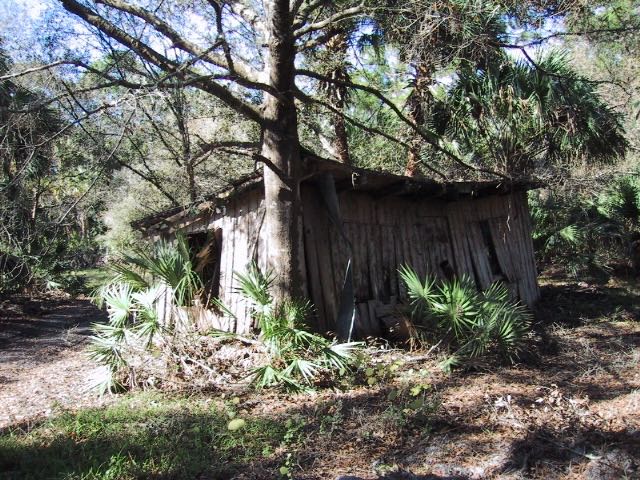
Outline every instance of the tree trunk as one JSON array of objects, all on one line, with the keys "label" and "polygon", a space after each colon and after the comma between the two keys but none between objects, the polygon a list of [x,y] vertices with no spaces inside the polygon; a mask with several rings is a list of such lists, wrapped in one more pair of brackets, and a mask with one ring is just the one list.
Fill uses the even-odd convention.
[{"label": "tree trunk", "polygon": [[192,156],[190,135],[188,122],[189,118],[188,108],[184,94],[184,86],[174,92],[170,101],[170,107],[175,116],[177,126],[180,133],[181,143],[181,162],[184,167],[187,178],[189,199],[191,203],[195,203],[197,199],[197,188],[195,178],[194,158]]},{"label": "tree trunk", "polygon": [[185,158],[186,176],[187,174],[189,196],[190,202],[195,203],[197,199],[197,188],[195,180],[195,172],[193,162],[193,158],[189,157]]},{"label": "tree trunk", "polygon": [[299,185],[302,167],[297,126],[297,116],[294,101],[294,67],[295,51],[289,0],[272,0],[265,3],[267,16],[268,46],[267,72],[269,83],[279,95],[265,93],[263,139],[261,153],[265,160],[264,174],[268,260],[269,265],[276,275],[273,295],[277,302],[293,297],[307,296],[302,227],[302,209]]},{"label": "tree trunk", "polygon": [[[333,69],[328,72],[328,76],[334,79],[345,81],[349,80],[347,69],[347,35],[342,31],[333,36],[327,44],[327,49],[330,55],[329,61],[333,63]],[[335,148],[338,159],[343,163],[347,164],[351,164],[348,146],[348,142],[346,128],[346,123],[343,115],[334,114],[333,117],[336,143]],[[328,85],[329,101],[341,112],[345,109],[346,97],[348,92],[346,87],[338,85]]]},{"label": "tree trunk", "polygon": [[[431,79],[430,68],[422,62],[416,68],[414,78],[414,88],[407,101],[409,117],[416,125],[423,125],[425,119],[423,102],[425,101],[427,88]],[[412,131],[412,137],[410,141],[410,145],[405,172],[406,176],[413,177],[418,173],[420,161],[420,152],[423,141],[421,137],[416,133]]]},{"label": "tree trunk", "polygon": [[410,177],[414,177],[418,173],[418,169],[420,161],[420,142],[412,139],[408,150],[407,159],[407,163],[405,169],[404,175]]}]

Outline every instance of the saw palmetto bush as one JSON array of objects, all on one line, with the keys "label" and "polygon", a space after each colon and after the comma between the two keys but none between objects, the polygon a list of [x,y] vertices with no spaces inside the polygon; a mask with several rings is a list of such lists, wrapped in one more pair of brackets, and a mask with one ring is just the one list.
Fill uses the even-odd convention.
[{"label": "saw palmetto bush", "polygon": [[531,316],[525,307],[511,299],[507,288],[502,283],[495,283],[482,292],[478,291],[473,283],[468,277],[440,282],[428,276],[424,279],[420,278],[416,272],[408,267],[402,267],[399,272],[405,284],[412,309],[412,318],[434,342],[438,342],[448,349],[449,353],[446,359],[441,363],[441,367],[447,371],[470,360],[490,354],[497,354],[511,361],[516,359],[524,344],[524,340],[530,328]]},{"label": "saw palmetto bush", "polygon": [[[172,305],[189,307],[201,289],[201,282],[194,269],[185,239],[179,236],[174,244],[159,243],[153,249],[122,257],[113,268],[115,275],[112,281],[96,292],[97,304],[106,306],[109,323],[95,325],[91,352],[94,359],[108,367],[109,377],[100,387],[112,391],[136,385],[147,362],[160,360],[185,374],[196,366],[207,376],[215,375],[217,366],[214,352],[195,352],[186,345],[197,345],[203,337],[251,346],[255,355],[246,369],[246,375],[257,388],[276,387],[289,391],[302,391],[311,389],[319,380],[346,373],[357,358],[358,342],[338,343],[309,331],[306,322],[313,309],[308,302],[291,300],[276,305],[269,291],[273,278],[264,274],[254,265],[250,265],[245,274],[236,273],[239,291],[244,295],[259,332],[243,337],[227,332],[211,331],[201,334],[194,329],[185,332],[160,319],[157,306],[158,300],[167,290],[173,293]],[[220,300],[212,300],[222,313],[230,317],[235,316]]]},{"label": "saw palmetto bush", "polygon": [[202,284],[193,267],[186,238],[179,235],[174,243],[161,242],[148,249],[139,248],[133,253],[123,255],[110,266],[114,274],[109,282],[94,292],[94,299],[100,307],[106,307],[108,315],[108,324],[93,324],[94,335],[92,339],[91,357],[108,368],[108,376],[100,388],[108,390],[118,390],[133,382],[134,373],[130,367],[130,357],[152,348],[154,340],[159,333],[171,336],[173,327],[171,323],[161,323],[157,303],[163,294],[168,292],[172,295],[171,304],[175,306],[189,306],[198,293]]},{"label": "saw palmetto bush", "polygon": [[592,82],[572,70],[567,53],[552,49],[538,54],[535,67],[527,60],[515,60],[505,54],[497,55],[487,65],[479,66],[463,62],[451,87],[437,92],[429,121],[433,129],[451,140],[451,148],[474,164],[493,169],[513,178],[538,178],[552,184],[567,178],[574,167],[591,164],[610,164],[623,155],[628,147],[622,125],[622,117],[601,98]]},{"label": "saw palmetto bush", "polygon": [[202,282],[195,269],[187,241],[185,237],[179,234],[174,242],[159,241],[151,248],[135,248],[132,253],[124,253],[112,264],[111,269],[114,273],[113,283],[126,283],[136,290],[147,289],[159,283],[163,283],[170,287],[173,292],[175,304],[179,306],[189,306],[202,287]]},{"label": "saw palmetto bush", "polygon": [[587,265],[593,262],[593,257],[590,244],[585,240],[591,228],[597,228],[588,218],[588,211],[585,203],[576,202],[570,197],[551,195],[542,196],[537,192],[529,195],[529,204],[533,228],[532,234],[538,265],[543,266],[553,264],[561,265],[574,272],[579,265]]},{"label": "saw palmetto bush", "polygon": [[103,382],[98,386],[103,391],[117,391],[132,385],[134,372],[130,368],[130,358],[151,346],[154,338],[163,328],[159,320],[157,310],[154,304],[161,294],[161,287],[151,287],[136,291],[128,283],[112,283],[101,289],[97,297],[98,302],[106,306],[109,320],[107,324],[93,324],[94,333],[90,350],[90,356],[99,363],[107,367],[108,373]]},{"label": "saw palmetto bush", "polygon": [[[257,340],[264,346],[269,360],[252,371],[252,382],[258,388],[275,387],[294,392],[312,389],[317,381],[346,373],[358,358],[357,354],[364,344],[357,342],[339,343],[314,333],[309,330],[307,321],[312,312],[312,305],[306,300],[289,300],[277,305],[269,292],[273,277],[260,271],[254,263],[248,267],[246,274],[236,273],[239,291],[244,297],[259,330]],[[234,316],[222,303],[218,302],[218,306],[229,316]]]},{"label": "saw palmetto bush", "polygon": [[640,176],[634,174],[615,177],[606,182],[606,186],[590,188],[583,190],[530,193],[529,203],[533,224],[533,239],[538,261],[541,266],[551,265],[561,267],[576,275],[584,273],[585,269],[605,272],[609,272],[614,265],[630,264],[629,249],[632,241],[640,232]]}]

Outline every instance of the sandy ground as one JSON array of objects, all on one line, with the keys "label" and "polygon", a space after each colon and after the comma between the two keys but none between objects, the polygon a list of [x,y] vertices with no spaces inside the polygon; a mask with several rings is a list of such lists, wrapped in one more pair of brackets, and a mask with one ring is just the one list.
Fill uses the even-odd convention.
[{"label": "sandy ground", "polygon": [[85,406],[101,404],[111,399],[100,399],[92,387],[100,377],[101,369],[87,357],[86,348],[91,333],[90,328],[91,323],[104,320],[104,315],[87,300],[71,300],[63,298],[47,298],[31,299],[20,297],[0,300],[0,429],[11,425],[26,424],[50,415],[61,409],[74,409]]}]

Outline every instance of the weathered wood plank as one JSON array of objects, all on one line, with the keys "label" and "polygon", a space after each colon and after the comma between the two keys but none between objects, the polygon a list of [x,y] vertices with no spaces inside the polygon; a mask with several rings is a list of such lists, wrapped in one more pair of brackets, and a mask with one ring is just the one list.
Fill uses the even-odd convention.
[{"label": "weathered wood plank", "polygon": [[384,289],[383,282],[381,252],[382,248],[381,241],[380,226],[374,223],[367,226],[367,254],[368,258],[367,265],[369,275],[368,278],[369,286],[368,299],[370,300],[383,298]]},{"label": "weathered wood plank", "polygon": [[474,262],[480,276],[481,286],[480,284],[481,289],[487,289],[493,282],[493,273],[491,269],[486,245],[480,229],[479,222],[473,221],[468,226],[469,236],[473,246],[472,254]]},{"label": "weathered wood plank", "polygon": [[265,220],[266,216],[266,207],[264,197],[261,197],[260,201],[259,210],[260,219],[259,244],[259,250],[258,263],[260,268],[263,272],[267,272],[269,268],[268,243],[268,235],[267,228]]},{"label": "weathered wood plank", "polygon": [[399,229],[402,252],[402,263],[416,270],[420,267],[416,264],[418,259],[413,257],[412,253],[413,253],[412,245],[410,244],[412,236],[411,231],[413,228],[413,218],[407,210],[398,212]]},{"label": "weathered wood plank", "polygon": [[[225,212],[226,223],[222,238],[226,237],[226,249],[224,250],[225,258],[225,267],[224,271],[225,277],[225,296],[224,301],[227,308],[234,312],[233,307],[235,298],[234,283],[235,281],[233,273],[234,267],[235,232],[236,217],[235,216],[235,202],[231,201],[226,205]],[[223,324],[224,330],[231,331],[235,331],[235,321],[226,315]]]},{"label": "weathered wood plank", "polygon": [[463,212],[463,202],[456,202],[449,205],[448,211],[448,215],[450,222],[450,235],[453,251],[452,257],[455,263],[453,264],[457,277],[461,277],[466,274],[475,280],[473,264],[470,253],[470,249],[467,232],[466,219]]},{"label": "weathered wood plank", "polygon": [[447,277],[454,268],[454,264],[452,250],[452,243],[449,226],[449,221],[447,217],[443,216],[440,221],[440,230],[442,237],[440,252],[441,257],[439,260],[438,267],[440,274],[443,279],[447,278]]},{"label": "weathered wood plank", "polygon": [[512,194],[514,198],[514,203],[519,211],[521,219],[520,223],[522,232],[521,256],[523,257],[523,266],[526,273],[526,277],[528,281],[528,290],[527,297],[524,301],[529,305],[533,305],[540,296],[539,288],[537,282],[537,269],[535,259],[532,236],[532,225],[530,213],[528,207],[526,192],[517,192]]},{"label": "weathered wood plank", "polygon": [[313,207],[317,202],[317,198],[312,190],[306,188],[302,190],[303,209],[304,213],[303,222],[305,253],[306,264],[308,275],[308,284],[312,302],[315,309],[315,323],[314,328],[323,333],[327,331],[329,327],[327,322],[328,318],[321,280],[320,261],[318,255],[317,241],[320,236],[321,221],[319,214]]},{"label": "weathered wood plank", "polygon": [[355,261],[355,273],[354,280],[356,288],[356,302],[365,302],[370,299],[371,291],[370,264],[369,249],[374,247],[370,243],[370,228],[372,213],[372,206],[369,197],[363,194],[357,196],[356,208],[357,206],[358,221],[352,224],[355,235],[355,241],[352,241]]},{"label": "weathered wood plank", "polygon": [[490,233],[495,249],[497,258],[500,268],[504,275],[514,298],[520,298],[521,283],[517,269],[513,261],[513,250],[512,245],[515,240],[514,230],[510,224],[512,221],[512,213],[510,210],[510,202],[507,196],[492,198],[489,225]]},{"label": "weathered wood plank", "polygon": [[[317,257],[325,316],[325,324],[329,330],[335,330],[335,322],[338,310],[338,299],[333,268],[333,264],[331,244],[333,237],[332,227],[325,207],[316,200],[306,205],[313,218],[313,225],[317,227],[315,231],[315,240]],[[315,190],[311,190],[313,196],[318,197],[319,193]]]},{"label": "weathered wood plank", "polygon": [[523,302],[527,303],[528,292],[531,288],[529,279],[527,273],[527,267],[523,257],[523,252],[524,248],[523,241],[523,236],[526,234],[522,224],[522,216],[517,204],[517,198],[511,195],[509,199],[511,211],[511,221],[513,237],[510,243],[511,257],[517,269],[519,294]]},{"label": "weathered wood plank", "polygon": [[332,245],[333,237],[330,226],[324,231],[323,239],[316,242],[318,253],[320,272],[322,280],[323,296],[325,303],[325,311],[328,317],[325,321],[334,332],[335,330],[340,298],[339,295],[341,285],[336,284],[336,279],[340,274],[334,271],[335,270]]},{"label": "weathered wood plank", "polygon": [[[403,231],[402,225],[399,223],[393,227],[394,231],[393,239],[394,245],[396,268],[397,269],[401,267],[411,267],[411,266],[405,257]],[[396,277],[398,288],[399,297],[403,299],[407,299],[407,292],[406,287],[402,281],[399,274],[396,274]]]},{"label": "weathered wood plank", "polygon": [[361,302],[356,304],[356,319],[354,327],[354,337],[362,339],[362,338],[366,338],[369,322],[369,313],[368,306],[367,302]]},{"label": "weathered wood plank", "polygon": [[379,337],[382,333],[382,330],[380,322],[377,315],[377,308],[380,303],[377,299],[373,299],[368,301],[368,320],[369,320],[367,332],[367,336]]},{"label": "weathered wood plank", "polygon": [[[245,274],[247,263],[247,238],[246,231],[247,225],[246,221],[247,211],[247,197],[246,196],[236,199],[236,206],[235,215],[236,221],[234,233],[235,242],[234,250],[233,271],[238,273]],[[236,331],[240,333],[246,333],[247,329],[247,320],[244,311],[246,306],[246,302],[242,295],[235,292],[233,304],[233,311],[237,318]],[[235,286],[238,287],[239,283],[236,281]]]}]

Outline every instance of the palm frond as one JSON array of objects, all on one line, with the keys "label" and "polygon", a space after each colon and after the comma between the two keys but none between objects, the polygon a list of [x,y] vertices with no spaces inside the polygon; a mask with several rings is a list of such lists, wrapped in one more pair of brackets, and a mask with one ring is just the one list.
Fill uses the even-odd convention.
[{"label": "palm frond", "polygon": [[258,388],[266,388],[270,387],[275,386],[281,383],[283,379],[281,372],[270,364],[266,364],[253,370],[252,375],[252,383]]},{"label": "palm frond", "polygon": [[416,272],[406,266],[400,266],[398,272],[407,289],[407,293],[413,309],[412,314],[417,319],[426,320],[427,314],[430,310],[431,304],[436,299],[435,290],[435,279],[429,277],[425,278],[424,282],[420,279]]},{"label": "palm frond", "polygon": [[438,287],[439,297],[432,302],[432,310],[438,319],[441,326],[447,329],[451,329],[454,333],[456,337],[461,337],[473,327],[474,319],[478,313],[477,291],[468,277],[463,277],[461,280],[455,279],[451,281],[444,282]]},{"label": "palm frond", "polygon": [[[531,316],[524,306],[511,300],[508,288],[503,283],[495,283],[482,292],[478,292],[473,282],[467,277],[450,281],[444,281],[434,286],[430,286],[430,301],[426,306],[431,314],[438,320],[434,334],[439,343],[444,341],[454,353],[447,357],[440,366],[445,370],[449,371],[459,365],[466,359],[477,358],[494,351],[512,360],[522,348],[524,338],[530,327]],[[405,267],[402,278],[408,280],[407,291],[419,289],[424,285],[415,273]]]},{"label": "palm frond", "polygon": [[290,377],[290,378],[301,377],[305,383],[310,385],[322,367],[315,362],[298,357],[292,360],[283,372],[283,375]]},{"label": "palm frond", "polygon": [[122,254],[111,270],[116,274],[111,282],[96,291],[96,303],[105,305],[109,316],[109,325],[93,325],[95,335],[92,340],[92,358],[109,368],[112,377],[127,366],[127,357],[123,352],[129,333],[136,335],[138,340],[143,338],[145,348],[150,348],[156,336],[165,330],[158,315],[158,301],[166,291],[172,292],[172,305],[181,306],[190,306],[203,285],[193,267],[186,238],[179,233],[174,243],[160,242],[152,247],[135,249],[132,253]]},{"label": "palm frond", "polygon": [[269,314],[268,310],[273,302],[269,290],[274,280],[273,274],[264,274],[255,263],[251,263],[247,268],[246,273],[235,272],[234,275],[238,283],[237,291],[243,295],[251,304],[252,308],[256,309],[261,314]]},{"label": "palm frond", "polygon": [[132,287],[126,283],[116,283],[107,286],[102,289],[100,294],[106,306],[110,324],[115,327],[123,327],[129,318],[133,311],[134,307],[132,299]]},{"label": "palm frond", "polygon": [[457,142],[463,155],[468,154],[483,164],[513,175],[553,174],[569,164],[591,162],[610,162],[624,155],[628,145],[624,135],[621,116],[600,97],[593,83],[583,78],[572,69],[566,52],[551,49],[536,53],[536,66],[525,60],[513,60],[505,54],[498,55],[481,68],[462,68],[458,73],[454,84],[447,92],[446,98],[436,100],[429,123],[437,126],[436,130],[445,132],[451,141]]},{"label": "palm frond", "polygon": [[350,342],[346,343],[333,343],[327,347],[324,347],[321,352],[323,359],[323,361],[328,367],[336,369],[341,373],[345,373],[348,369],[350,364],[354,361],[356,353],[362,350],[365,345],[361,342]]}]

